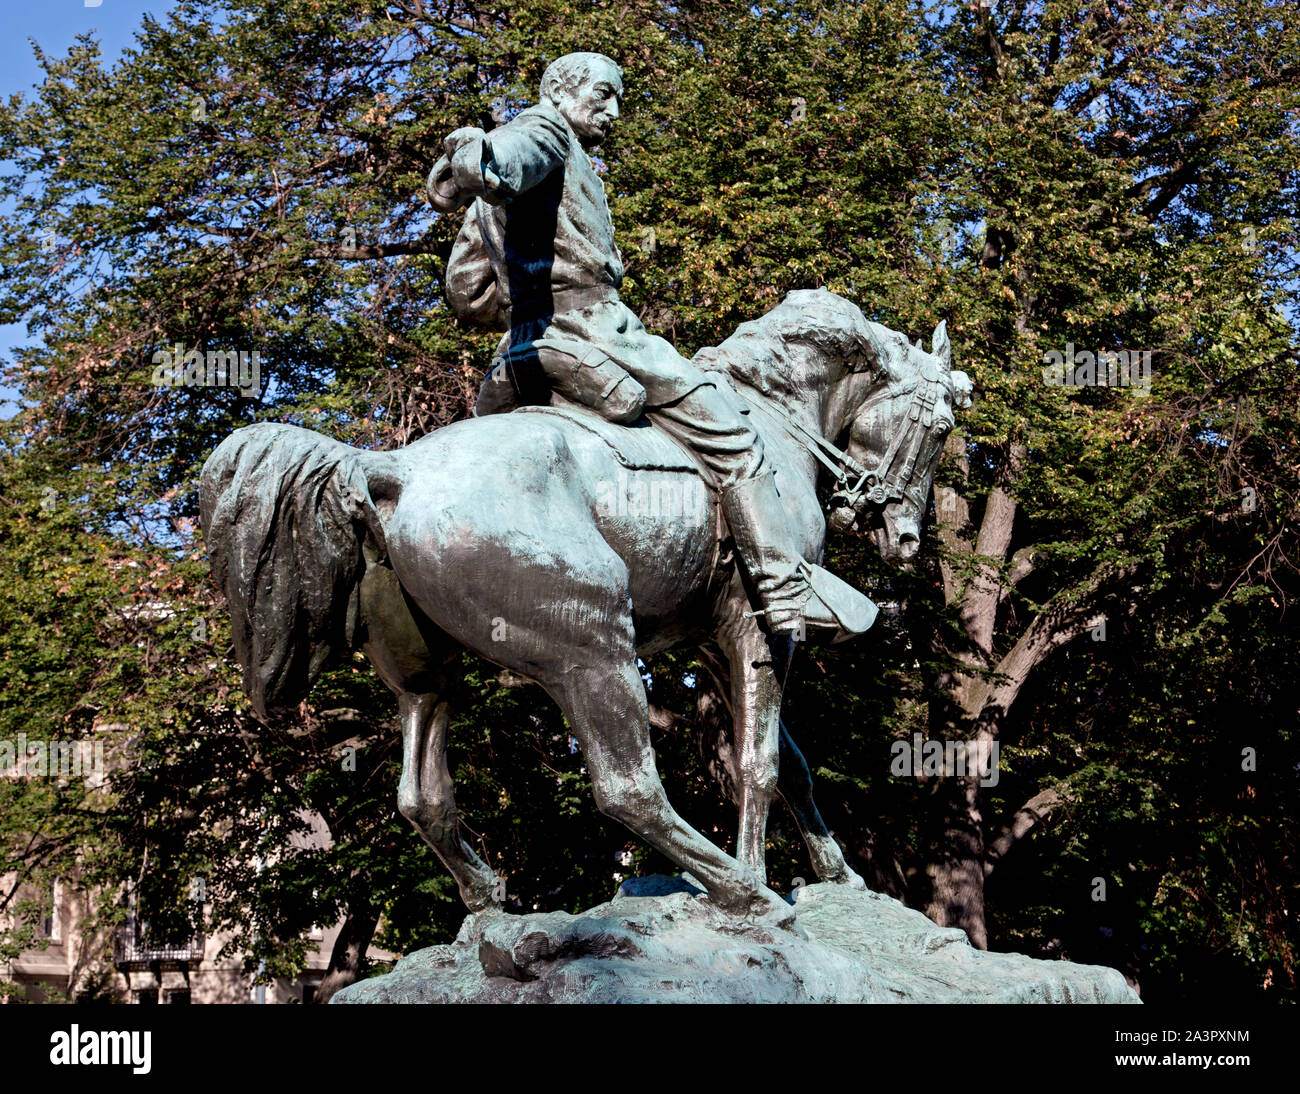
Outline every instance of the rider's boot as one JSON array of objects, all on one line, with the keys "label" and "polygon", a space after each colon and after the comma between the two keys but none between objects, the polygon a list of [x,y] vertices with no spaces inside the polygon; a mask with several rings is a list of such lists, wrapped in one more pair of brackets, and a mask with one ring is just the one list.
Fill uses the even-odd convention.
[{"label": "rider's boot", "polygon": [[805,627],[829,628],[836,632],[833,641],[842,641],[868,630],[874,621],[878,610],[869,598],[819,566],[807,562],[797,548],[791,522],[777,492],[772,471],[767,471],[722,490],[721,501],[740,559],[761,604],[761,616],[770,634],[802,636]]}]

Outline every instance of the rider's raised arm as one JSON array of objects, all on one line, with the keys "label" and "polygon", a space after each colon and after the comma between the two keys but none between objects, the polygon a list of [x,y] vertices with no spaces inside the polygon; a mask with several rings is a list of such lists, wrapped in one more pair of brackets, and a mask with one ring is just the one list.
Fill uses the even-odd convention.
[{"label": "rider's raised arm", "polygon": [[428,180],[428,193],[433,206],[443,212],[450,212],[480,196],[492,204],[504,204],[535,186],[565,162],[572,133],[558,113],[547,107],[533,107],[489,134],[475,127],[467,127],[454,131],[444,142],[446,153],[434,166]]},{"label": "rider's raised arm", "polygon": [[489,149],[483,174],[485,179],[484,198],[494,204],[502,204],[534,187],[564,163],[568,154],[571,131],[557,112],[548,107],[534,107],[523,112],[508,124],[493,131],[487,138]]}]

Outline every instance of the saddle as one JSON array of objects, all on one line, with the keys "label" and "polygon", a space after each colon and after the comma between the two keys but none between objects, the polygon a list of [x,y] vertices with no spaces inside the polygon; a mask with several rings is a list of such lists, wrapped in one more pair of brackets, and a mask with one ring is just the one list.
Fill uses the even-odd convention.
[{"label": "saddle", "polygon": [[[481,390],[474,412],[475,416],[509,411],[520,407],[549,405],[557,401],[587,407],[606,420],[627,424],[641,419],[646,395],[643,386],[620,365],[594,346],[549,331],[540,338],[514,346],[503,346],[498,349]],[[542,364],[542,353],[547,354],[549,368]]]},{"label": "saddle", "polygon": [[573,405],[540,406],[532,405],[517,408],[516,413],[540,414],[562,418],[601,440],[621,466],[630,470],[699,473],[708,486],[702,466],[680,442],[654,426],[644,417],[630,425],[612,423],[588,407]]}]

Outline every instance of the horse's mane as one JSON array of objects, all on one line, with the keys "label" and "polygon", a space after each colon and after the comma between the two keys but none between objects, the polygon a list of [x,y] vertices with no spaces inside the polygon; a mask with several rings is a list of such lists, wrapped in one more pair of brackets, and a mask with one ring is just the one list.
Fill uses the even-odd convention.
[{"label": "horse's mane", "polygon": [[890,381],[901,379],[909,370],[909,345],[903,336],[867,319],[853,302],[823,289],[792,291],[776,306],[757,320],[745,322],[719,346],[701,349],[692,360],[702,370],[720,372],[764,394],[795,394],[802,380],[790,345],[810,345],[843,364],[844,372],[869,372]]}]

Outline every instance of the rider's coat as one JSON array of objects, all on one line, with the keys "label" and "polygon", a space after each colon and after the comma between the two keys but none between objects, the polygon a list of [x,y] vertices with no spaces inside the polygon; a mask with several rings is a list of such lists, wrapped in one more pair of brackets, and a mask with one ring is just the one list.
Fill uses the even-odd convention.
[{"label": "rider's coat", "polygon": [[545,103],[528,109],[487,136],[484,158],[484,196],[470,207],[448,265],[448,296],[459,315],[492,325],[509,325],[506,347],[534,343],[571,352],[573,343],[598,349],[638,380],[646,390],[648,407],[663,406],[713,380],[679,355],[669,342],[646,331],[636,316],[617,298],[624,272],[603,184],[576,135],[556,108]]}]

